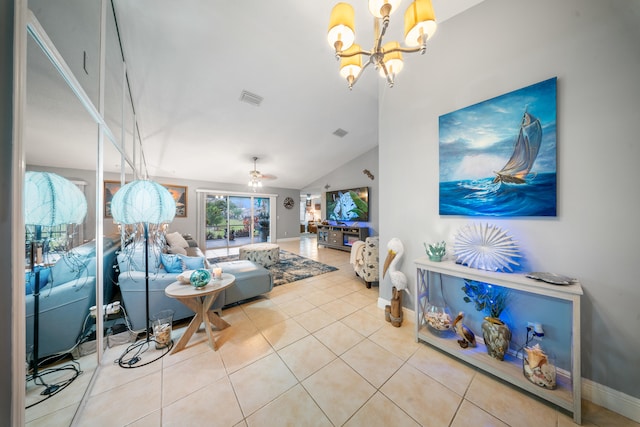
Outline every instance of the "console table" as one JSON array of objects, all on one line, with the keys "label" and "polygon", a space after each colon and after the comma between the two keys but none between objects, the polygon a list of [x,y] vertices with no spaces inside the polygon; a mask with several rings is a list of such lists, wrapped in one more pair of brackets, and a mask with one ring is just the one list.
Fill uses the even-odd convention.
[{"label": "console table", "polygon": [[319,225],[317,227],[317,246],[323,246],[346,251],[350,251],[354,242],[359,240],[364,241],[368,236],[368,227],[343,226],[339,225]]},{"label": "console table", "polygon": [[[425,256],[415,261],[417,272],[415,307],[416,321],[416,341],[423,341],[522,389],[573,413],[574,422],[581,425],[581,380],[580,337],[580,298],[583,293],[580,283],[575,282],[569,285],[561,286],[533,280],[521,274],[490,272],[459,265],[452,261],[432,262]],[[476,349],[461,349],[456,338],[441,337],[431,332],[427,326],[425,312],[429,298],[429,288],[432,281],[430,272],[459,278],[480,281],[528,293],[571,302],[571,343],[571,363],[570,378],[557,374],[557,388],[553,390],[545,389],[534,384],[525,378],[522,372],[522,361],[511,356],[502,361],[494,359],[488,355],[483,344],[478,343]]]}]

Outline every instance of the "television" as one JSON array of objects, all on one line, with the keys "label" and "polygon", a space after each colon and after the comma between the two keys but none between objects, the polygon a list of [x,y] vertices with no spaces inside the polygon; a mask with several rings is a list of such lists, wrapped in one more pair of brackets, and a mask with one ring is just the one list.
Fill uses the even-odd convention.
[{"label": "television", "polygon": [[367,222],[369,219],[369,210],[368,212],[369,202],[368,187],[355,188],[336,191],[326,191],[326,216],[329,221],[343,222],[347,221],[354,222]]}]

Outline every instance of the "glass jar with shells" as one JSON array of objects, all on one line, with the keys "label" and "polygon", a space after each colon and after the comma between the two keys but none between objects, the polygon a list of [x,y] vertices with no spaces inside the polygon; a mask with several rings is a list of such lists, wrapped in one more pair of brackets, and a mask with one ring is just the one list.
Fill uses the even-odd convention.
[{"label": "glass jar with shells", "polygon": [[[439,287],[437,288],[430,286],[436,282],[434,280],[430,281],[430,285],[428,292],[428,300],[423,313],[425,321],[430,331],[437,335],[443,336],[453,334],[453,319],[450,308],[446,304],[442,288],[442,278],[440,274],[436,274],[439,279]],[[437,273],[429,273],[434,275]]]}]

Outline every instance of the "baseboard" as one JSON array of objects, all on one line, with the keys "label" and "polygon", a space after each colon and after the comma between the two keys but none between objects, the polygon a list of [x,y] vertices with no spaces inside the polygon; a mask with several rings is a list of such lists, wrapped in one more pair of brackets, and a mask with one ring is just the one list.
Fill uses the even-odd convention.
[{"label": "baseboard", "polygon": [[590,380],[582,378],[582,397],[587,400],[626,417],[636,422],[640,422],[640,399],[639,399]]},{"label": "baseboard", "polygon": [[[588,379],[582,378],[582,385],[581,390],[582,398],[632,420],[640,423],[640,399],[626,394]],[[415,323],[415,312],[414,310],[403,307],[404,315],[404,319]],[[379,297],[376,305],[383,310],[386,305],[390,304],[389,300]]]},{"label": "baseboard", "polygon": [[283,238],[279,238],[278,237],[277,242],[281,242],[294,241],[300,240],[300,238],[298,235],[297,237]]}]

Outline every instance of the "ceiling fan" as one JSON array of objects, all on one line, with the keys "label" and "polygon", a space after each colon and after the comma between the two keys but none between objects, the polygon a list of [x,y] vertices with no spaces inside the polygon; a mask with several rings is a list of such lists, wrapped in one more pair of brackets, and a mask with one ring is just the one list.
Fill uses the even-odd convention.
[{"label": "ceiling fan", "polygon": [[249,175],[250,179],[247,185],[252,188],[255,193],[257,188],[262,188],[262,180],[276,179],[276,177],[272,175],[263,174],[257,170],[257,163],[258,157],[253,157],[254,166],[253,170],[249,171]]}]

